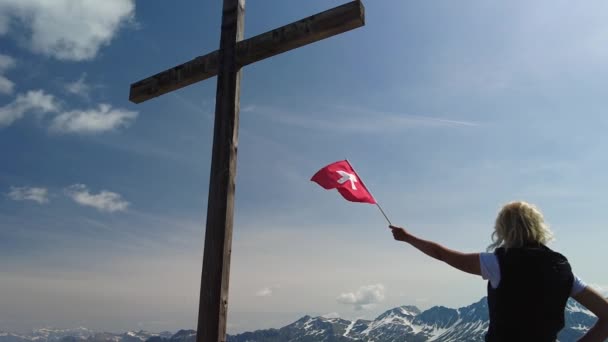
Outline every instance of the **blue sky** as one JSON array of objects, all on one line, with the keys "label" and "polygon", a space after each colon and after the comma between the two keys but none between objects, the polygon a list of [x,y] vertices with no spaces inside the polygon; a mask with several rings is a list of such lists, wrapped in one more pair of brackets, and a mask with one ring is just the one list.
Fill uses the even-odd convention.
[{"label": "blue sky", "polygon": [[[464,251],[483,251],[488,244],[497,210],[507,201],[524,199],[540,206],[558,238],[552,246],[568,256],[576,273],[589,284],[608,286],[608,276],[596,263],[604,258],[606,169],[608,82],[608,24],[604,19],[608,4],[591,0],[573,7],[569,1],[453,2],[408,2],[391,0],[366,2],[367,26],[247,67],[243,73],[236,208],[230,294],[228,332],[282,326],[306,314],[372,318],[384,310],[403,304],[461,306],[482,298],[486,284],[481,279],[454,271],[405,245],[394,242],[381,214],[371,205],[350,203],[308,181],[321,166],[348,157],[394,223],[408,227],[412,232]],[[220,2],[183,0],[176,4],[127,0],[85,1],[0,0],[0,330],[19,331],[45,326],[65,328],[81,326],[110,331],[141,329],[156,331],[195,327],[197,311],[213,123],[215,82],[214,78],[137,106],[127,101],[130,83],[216,49],[219,43]],[[340,4],[334,1],[291,2],[272,0],[247,4],[246,38]]]}]

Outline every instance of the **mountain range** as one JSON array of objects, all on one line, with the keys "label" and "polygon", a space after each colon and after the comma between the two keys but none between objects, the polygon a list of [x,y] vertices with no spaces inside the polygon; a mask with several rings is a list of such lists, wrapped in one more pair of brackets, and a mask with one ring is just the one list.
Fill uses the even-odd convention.
[{"label": "mountain range", "polygon": [[[228,336],[227,342],[344,342],[348,341],[377,342],[417,342],[434,341],[438,342],[461,341],[483,341],[489,322],[487,302],[486,297],[481,300],[468,306],[456,309],[438,306],[422,311],[414,306],[402,306],[386,311],[373,320],[356,320],[352,321],[340,318],[317,317],[305,316],[290,324],[278,329],[265,329]],[[84,328],[61,330],[46,328],[36,330],[26,335],[0,332],[0,342],[195,342],[196,334],[195,330],[181,330],[176,333],[165,332],[159,333],[151,333],[143,331],[120,333],[94,332]],[[596,318],[587,310],[574,301],[569,300],[565,313],[566,326],[558,336],[559,341],[564,342],[575,341],[587,331],[595,322]]]}]

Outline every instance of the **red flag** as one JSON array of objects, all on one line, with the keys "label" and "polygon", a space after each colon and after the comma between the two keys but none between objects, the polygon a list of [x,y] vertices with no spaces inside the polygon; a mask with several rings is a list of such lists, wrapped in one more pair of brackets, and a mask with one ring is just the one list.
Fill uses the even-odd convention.
[{"label": "red flag", "polygon": [[354,202],[361,202],[365,203],[376,204],[376,202],[372,195],[367,189],[347,160],[342,160],[326,166],[317,172],[310,180],[317,183],[325,189],[337,189],[340,194],[347,200]]}]

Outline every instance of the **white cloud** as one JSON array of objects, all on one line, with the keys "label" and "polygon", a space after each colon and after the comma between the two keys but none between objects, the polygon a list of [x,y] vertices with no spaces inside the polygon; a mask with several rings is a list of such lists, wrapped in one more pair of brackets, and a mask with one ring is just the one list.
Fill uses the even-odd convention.
[{"label": "white cloud", "polygon": [[49,130],[59,133],[77,133],[94,134],[109,131],[128,126],[134,121],[139,112],[130,111],[125,109],[115,108],[108,104],[101,104],[96,108],[84,110],[61,111],[60,105],[54,96],[46,93],[42,90],[33,90],[26,93],[18,95],[12,102],[4,106],[0,107],[0,127],[8,126],[20,119],[26,114],[30,112],[51,113],[59,113],[51,121]]},{"label": "white cloud", "polygon": [[453,128],[476,127],[481,125],[476,122],[441,117],[437,117],[388,112],[357,107],[350,107],[338,106],[328,110],[322,110],[321,114],[309,115],[304,115],[291,110],[266,106],[248,105],[243,107],[241,111],[254,113],[265,119],[283,125],[314,130],[326,130],[334,132],[375,134],[410,128],[416,128],[449,127]]},{"label": "white cloud", "polygon": [[262,289],[257,292],[256,291],[256,296],[261,297],[267,297],[272,296],[273,292],[271,288],[270,288],[267,287]]},{"label": "white cloud", "polygon": [[130,203],[123,199],[120,194],[104,190],[103,190],[97,194],[92,194],[85,184],[75,184],[65,189],[66,194],[77,203],[84,206],[92,207],[103,212],[118,212],[127,210]]},{"label": "white cloud", "polygon": [[256,292],[255,296],[256,295],[258,297],[269,297],[273,295],[275,290],[281,287],[277,285],[274,286],[266,287],[265,287]]},{"label": "white cloud", "polygon": [[381,284],[374,284],[360,287],[357,291],[353,292],[348,292],[340,294],[336,299],[339,303],[353,305],[355,310],[359,310],[371,308],[374,304],[378,303],[384,300],[385,287]]},{"label": "white cloud", "polygon": [[35,90],[33,91],[29,91],[25,94],[20,94],[10,103],[0,108],[0,127],[11,125],[15,121],[19,119],[29,112],[35,112],[35,111],[44,113],[55,112],[58,110],[58,105],[55,99],[52,95],[47,94],[42,90]]},{"label": "white cloud", "polygon": [[245,112],[254,112],[258,110],[258,106],[254,105],[247,105],[240,108],[240,111]]},{"label": "white cloud", "polygon": [[26,200],[38,202],[39,204],[48,203],[48,189],[44,188],[30,187],[11,187],[9,192],[8,197],[16,201],[24,201]]},{"label": "white cloud", "polygon": [[0,94],[12,94],[14,87],[14,83],[5,77],[1,75],[0,76]]},{"label": "white cloud", "polygon": [[12,68],[16,65],[16,61],[12,57],[2,54],[0,54],[0,72],[2,72],[8,69]]},{"label": "white cloud", "polygon": [[[89,60],[95,57],[102,46],[108,45],[121,27],[134,20],[135,10],[135,0],[52,0],[1,0],[0,5],[0,34],[9,34],[14,32],[25,37],[27,47],[34,52],[64,60]],[[25,28],[21,31],[16,31],[20,28]]]},{"label": "white cloud", "polygon": [[77,95],[86,99],[88,99],[90,93],[91,87],[90,85],[86,83],[85,78],[86,80],[86,73],[83,73],[79,79],[73,82],[66,84],[65,88],[68,93],[72,94]]},{"label": "white cloud", "polygon": [[[0,54],[0,94],[12,94],[14,87],[14,83],[10,80],[6,78],[3,74],[6,70],[13,68],[16,64],[15,60],[11,57],[6,55]],[[2,28],[1,27],[2,23],[0,21],[0,33]]]},{"label": "white cloud", "polygon": [[138,112],[121,109],[114,109],[108,104],[101,104],[96,108],[85,110],[76,110],[62,113],[56,116],[52,121],[50,129],[55,132],[64,133],[83,133],[94,134],[112,130],[130,125],[133,120],[137,117]]},{"label": "white cloud", "polygon": [[340,318],[340,317],[339,313],[335,312],[330,312],[332,313],[329,313],[322,315],[322,317],[327,318]]}]

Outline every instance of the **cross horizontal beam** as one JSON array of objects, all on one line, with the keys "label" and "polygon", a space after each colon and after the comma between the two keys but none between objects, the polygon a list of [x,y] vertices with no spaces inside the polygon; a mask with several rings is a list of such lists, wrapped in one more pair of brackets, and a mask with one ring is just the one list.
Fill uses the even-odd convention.
[{"label": "cross horizontal beam", "polygon": [[[238,67],[242,67],[253,63],[308,44],[363,26],[365,22],[364,7],[360,0],[356,0],[351,2],[270,31],[239,42],[236,47],[236,58]],[[206,55],[198,57],[190,61],[159,73],[155,75],[132,84],[130,90],[129,100],[135,103],[140,103],[217,75],[218,71],[218,57],[219,53],[217,50]]]}]

